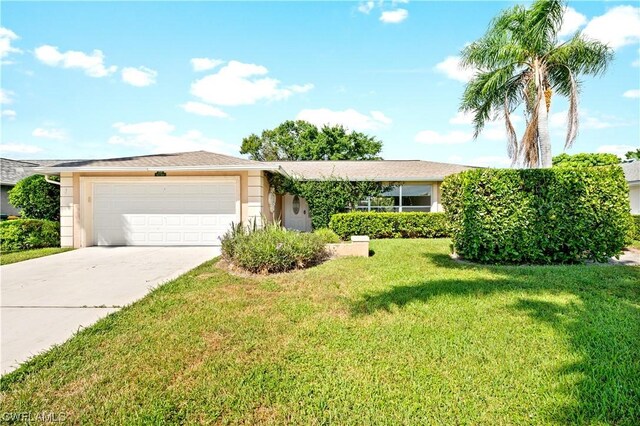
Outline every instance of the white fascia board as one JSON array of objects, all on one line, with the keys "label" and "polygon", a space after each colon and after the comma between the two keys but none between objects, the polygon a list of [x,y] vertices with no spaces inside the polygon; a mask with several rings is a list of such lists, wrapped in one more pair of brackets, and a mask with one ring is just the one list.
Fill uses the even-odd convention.
[{"label": "white fascia board", "polygon": [[62,172],[129,172],[152,171],[239,171],[250,170],[273,171],[279,171],[279,166],[254,166],[232,165],[226,166],[175,166],[135,167],[93,167],[89,166],[69,167],[37,167],[33,170],[41,173],[54,174],[58,174]]}]

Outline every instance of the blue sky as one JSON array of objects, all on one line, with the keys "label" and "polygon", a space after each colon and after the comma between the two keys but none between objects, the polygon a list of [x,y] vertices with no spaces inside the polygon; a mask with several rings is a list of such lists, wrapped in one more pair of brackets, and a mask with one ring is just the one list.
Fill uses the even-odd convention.
[{"label": "blue sky", "polygon": [[[341,123],[352,129],[374,135],[384,142],[384,159],[416,159],[496,166],[508,165],[502,122],[491,123],[478,140],[472,140],[468,118],[457,113],[459,100],[470,73],[457,67],[457,55],[463,46],[483,35],[492,16],[515,2],[219,2],[173,3],[166,2],[38,3],[1,2],[0,37],[2,104],[1,156],[13,158],[97,158],[203,149],[237,155],[242,138],[290,119],[303,118],[316,123]],[[640,9],[637,2],[569,2],[563,33],[571,34],[578,29],[615,47],[615,59],[605,77],[584,79],[581,101],[581,128],[572,152],[622,152],[640,145]],[[563,151],[566,101],[554,96],[551,115],[554,155]],[[516,127],[521,131],[523,118],[516,114]]]}]

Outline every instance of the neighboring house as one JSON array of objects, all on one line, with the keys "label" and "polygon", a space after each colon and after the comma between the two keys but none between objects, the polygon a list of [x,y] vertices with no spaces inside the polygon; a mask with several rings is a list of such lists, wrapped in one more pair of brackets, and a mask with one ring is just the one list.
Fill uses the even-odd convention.
[{"label": "neighboring house", "polygon": [[622,163],[621,165],[624,171],[626,180],[627,180],[629,187],[629,193],[631,213],[635,215],[640,215],[640,161],[634,159],[634,161]]},{"label": "neighboring house", "polygon": [[20,210],[9,203],[8,197],[8,193],[16,184],[20,180],[32,175],[40,173],[34,169],[37,167],[54,165],[64,160],[16,160],[4,158],[0,158],[0,184],[1,188],[0,201],[0,215],[3,219],[11,215],[20,215]]},{"label": "neighboring house", "polygon": [[440,183],[445,176],[471,168],[459,165],[419,161],[359,161],[259,162],[203,151],[98,160],[70,161],[38,168],[39,173],[61,176],[61,246],[66,247],[84,247],[98,245],[219,245],[221,237],[233,223],[282,220],[288,228],[310,230],[309,212],[303,199],[292,195],[276,196],[268,185],[267,172],[300,177],[306,179],[320,179],[333,176],[357,180],[371,180],[389,183],[392,187],[384,196],[363,201],[359,208],[365,210],[406,211],[440,211]]}]

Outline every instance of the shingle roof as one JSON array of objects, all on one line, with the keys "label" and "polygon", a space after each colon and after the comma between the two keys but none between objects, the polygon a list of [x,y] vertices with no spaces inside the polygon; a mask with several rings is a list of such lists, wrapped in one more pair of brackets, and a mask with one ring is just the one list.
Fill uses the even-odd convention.
[{"label": "shingle roof", "polygon": [[621,165],[623,169],[627,182],[640,182],[640,161],[636,160],[635,161],[623,163]]},{"label": "shingle roof", "polygon": [[281,166],[284,171],[290,175],[309,180],[319,180],[331,177],[338,177],[358,181],[370,180],[383,181],[440,180],[449,175],[474,168],[475,167],[454,164],[415,160],[380,160],[378,161],[298,161],[272,162]]},{"label": "shingle roof", "polygon": [[150,155],[115,158],[60,162],[54,165],[47,167],[47,170],[64,169],[106,169],[113,168],[122,169],[176,167],[198,167],[202,168],[211,167],[219,167],[223,166],[234,167],[248,166],[255,167],[263,164],[268,167],[266,164],[240,158],[204,151],[195,151],[191,152],[186,152]]},{"label": "shingle roof", "polygon": [[16,160],[5,158],[0,158],[0,183],[8,185],[14,185],[23,178],[40,173],[34,169],[37,167],[53,165],[67,160]]},{"label": "shingle roof", "polygon": [[13,185],[20,180],[33,174],[34,174],[33,169],[40,164],[25,161],[21,161],[4,158],[0,158],[0,182],[3,184]]}]

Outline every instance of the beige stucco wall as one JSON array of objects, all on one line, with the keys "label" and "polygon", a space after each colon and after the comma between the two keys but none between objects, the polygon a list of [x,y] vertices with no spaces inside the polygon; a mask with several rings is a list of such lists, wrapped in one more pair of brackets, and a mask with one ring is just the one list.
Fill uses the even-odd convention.
[{"label": "beige stucco wall", "polygon": [[[60,173],[61,189],[61,247],[83,247],[88,240],[86,233],[91,228],[93,216],[87,213],[87,217],[81,217],[81,205],[83,201],[80,197],[80,179],[86,177],[118,177],[122,178],[137,177],[154,177],[155,171],[147,172],[88,172]],[[221,176],[236,176],[240,178],[240,214],[243,224],[255,219],[260,225],[263,214],[263,204],[267,199],[264,195],[266,180],[262,171],[242,171],[210,172],[188,171],[190,172],[166,171],[166,177],[176,177],[193,178]],[[165,177],[157,177],[158,180]]]},{"label": "beige stucco wall", "polygon": [[628,185],[630,189],[629,193],[631,213],[635,215],[640,215],[640,183],[632,183]]}]

